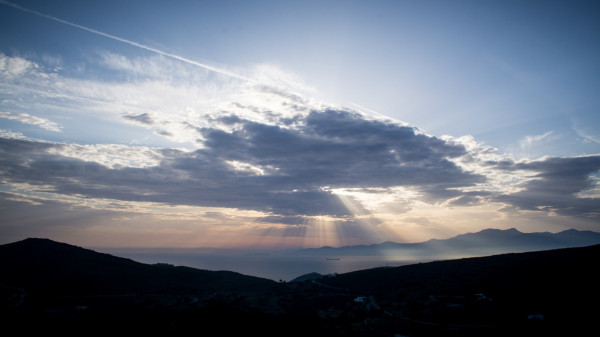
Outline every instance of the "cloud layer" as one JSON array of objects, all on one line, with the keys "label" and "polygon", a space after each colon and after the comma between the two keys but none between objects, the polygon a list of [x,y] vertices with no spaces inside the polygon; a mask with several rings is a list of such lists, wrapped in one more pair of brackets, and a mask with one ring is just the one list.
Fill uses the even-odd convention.
[{"label": "cloud layer", "polygon": [[[231,126],[232,132],[206,127],[197,130],[199,138],[203,138],[203,148],[193,151],[166,149],[153,154],[160,159],[154,167],[110,167],[101,163],[106,159],[89,157],[85,148],[62,144],[52,144],[28,140],[6,139],[2,141],[2,170],[4,179],[14,182],[53,186],[55,192],[105,198],[206,206],[216,206],[258,210],[279,215],[326,215],[339,216],[350,215],[330,190],[338,188],[387,188],[397,186],[409,186],[422,192],[428,200],[442,200],[456,194],[451,188],[470,186],[484,180],[481,176],[464,171],[449,160],[466,154],[464,147],[445,143],[440,139],[416,133],[413,128],[367,119],[356,113],[343,110],[324,110],[296,116],[289,121],[290,127],[263,124],[246,120],[234,115],[223,116],[218,122]],[[107,156],[127,149],[114,147],[102,149]]]},{"label": "cloud layer", "polygon": [[[278,69],[262,66],[243,73],[258,80],[244,81],[226,76],[222,77],[159,57],[132,59],[101,52],[94,66],[117,72],[120,80],[92,80],[68,76],[32,61],[1,55],[0,70],[6,75],[0,82],[3,89],[1,110],[0,117],[38,126],[65,136],[78,135],[80,141],[64,141],[16,136],[21,130],[7,130],[0,134],[0,173],[5,199],[12,203],[29,199],[32,204],[45,203],[35,196],[40,193],[86,201],[97,199],[117,202],[206,207],[257,212],[253,219],[256,223],[303,227],[310,219],[324,218],[358,236],[360,227],[375,227],[393,222],[393,218],[409,213],[419,203],[443,208],[495,206],[503,211],[540,213],[597,220],[600,216],[598,176],[600,155],[516,161],[468,137],[457,138],[430,136],[405,123],[311,100],[301,92],[311,89],[287,79]],[[123,128],[124,132],[108,135],[113,139],[123,138],[122,142],[92,143],[79,133],[78,124],[62,125],[51,122],[49,116],[61,116],[64,121],[75,120]],[[549,137],[548,133],[528,139],[529,143]],[[152,146],[142,143],[151,137],[158,139]]]},{"label": "cloud layer", "polygon": [[[561,214],[598,217],[597,199],[577,196],[580,192],[595,188],[591,175],[600,170],[600,156],[565,158],[549,158],[526,162],[481,162],[499,172],[520,172],[526,176],[518,185],[519,191],[512,193],[478,190],[477,185],[489,183],[489,177],[465,170],[453,161],[469,156],[465,147],[415,132],[413,128],[369,119],[354,112],[343,110],[323,110],[295,117],[293,129],[248,121],[233,115],[224,116],[220,121],[233,127],[231,133],[215,128],[198,129],[204,148],[193,151],[170,149],[149,149],[117,145],[94,148],[21,139],[4,139],[0,142],[1,160],[0,172],[4,183],[25,183],[51,189],[54,193],[116,200],[158,202],[167,204],[221,207],[256,210],[280,216],[303,216],[326,215],[337,217],[353,215],[334,194],[335,189],[364,189],[405,187],[415,191],[420,200],[430,203],[441,203],[452,201],[455,205],[486,201],[502,202],[519,209],[557,212]],[[130,159],[116,162],[114,157]]]}]

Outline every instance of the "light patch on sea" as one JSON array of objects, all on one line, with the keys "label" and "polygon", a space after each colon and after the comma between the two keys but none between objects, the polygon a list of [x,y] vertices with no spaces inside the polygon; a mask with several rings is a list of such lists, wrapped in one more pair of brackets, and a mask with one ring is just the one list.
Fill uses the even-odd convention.
[{"label": "light patch on sea", "polygon": [[224,270],[237,272],[242,274],[276,280],[290,281],[299,276],[314,272],[321,274],[345,273],[360,270],[381,267],[393,267],[416,263],[420,261],[397,259],[390,259],[390,257],[376,256],[347,256],[327,258],[320,256],[308,256],[285,253],[255,253],[196,251],[182,252],[174,250],[142,251],[132,250],[104,250],[104,252],[139,262],[151,264],[158,263],[166,263],[178,266],[185,266],[199,269],[217,271]]}]

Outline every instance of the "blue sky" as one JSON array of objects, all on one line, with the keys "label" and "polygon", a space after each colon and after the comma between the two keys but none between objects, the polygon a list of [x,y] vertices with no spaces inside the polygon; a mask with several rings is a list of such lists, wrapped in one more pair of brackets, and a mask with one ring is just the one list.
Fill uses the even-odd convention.
[{"label": "blue sky", "polygon": [[598,230],[600,149],[600,7],[595,2],[509,1],[89,1],[15,1],[0,1],[0,168],[3,241],[10,242],[31,235],[96,246],[163,246],[288,247],[427,240],[490,227],[537,231],[573,228]]}]

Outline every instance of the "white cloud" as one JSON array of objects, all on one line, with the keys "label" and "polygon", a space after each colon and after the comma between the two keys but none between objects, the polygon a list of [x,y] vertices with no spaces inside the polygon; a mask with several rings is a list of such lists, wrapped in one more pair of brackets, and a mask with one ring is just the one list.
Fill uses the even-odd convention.
[{"label": "white cloud", "polygon": [[574,126],[573,129],[577,134],[579,136],[583,138],[585,143],[586,142],[600,144],[600,136],[595,135],[579,127]]},{"label": "white cloud", "polygon": [[467,151],[466,155],[456,158],[449,159],[466,171],[481,175],[486,177],[485,182],[478,183],[473,186],[459,188],[462,192],[478,191],[495,192],[512,193],[520,191],[523,183],[532,179],[532,173],[519,170],[507,171],[498,166],[499,163],[506,163],[511,166],[514,160],[511,156],[499,153],[498,149],[478,141],[471,135],[456,138],[448,136],[441,137],[451,144],[463,145]]},{"label": "white cloud", "polygon": [[12,78],[21,76],[26,73],[33,68],[37,68],[37,64],[20,57],[10,57],[4,54],[0,54],[0,76],[6,78]]},{"label": "white cloud", "polygon": [[25,113],[18,113],[4,112],[0,111],[0,118],[2,118],[19,121],[19,122],[31,125],[34,125],[46,130],[57,132],[61,132],[61,128],[56,123],[44,118],[33,116],[29,114]]},{"label": "white cloud", "polygon": [[[259,65],[245,72],[257,79],[250,82],[208,71],[201,67],[159,56],[132,59],[112,53],[101,53],[100,63],[92,66],[99,66],[105,69],[118,71],[119,78],[102,80],[67,77],[55,72],[46,72],[43,66],[30,66],[28,71],[13,71],[14,76],[0,79],[4,99],[0,108],[17,111],[10,116],[20,115],[22,120],[33,111],[44,111],[63,115],[75,120],[85,120],[91,117],[100,118],[109,123],[133,123],[169,140],[202,149],[202,140],[198,134],[198,129],[208,127],[221,127],[228,130],[228,125],[219,124],[218,119],[223,116],[233,114],[247,120],[273,125],[281,124],[281,119],[307,113],[312,109],[322,109],[322,104],[306,98],[301,93],[310,92],[310,88],[276,67]],[[4,64],[24,63],[11,57],[3,55]],[[131,116],[149,116],[148,123],[141,123]],[[58,126],[38,121],[39,125],[56,130]]]},{"label": "white cloud", "polygon": [[535,144],[543,142],[549,142],[557,138],[556,134],[555,136],[553,132],[554,131],[549,131],[545,133],[540,135],[533,135],[529,136],[529,135],[520,140],[519,144],[520,144],[521,148],[524,149],[529,148]]},{"label": "white cloud", "polygon": [[22,134],[22,133],[9,130],[0,129],[0,138],[11,139],[15,139],[28,140],[29,138]]},{"label": "white cloud", "polygon": [[269,165],[265,166],[259,165],[254,165],[247,163],[242,162],[233,160],[234,161],[224,161],[231,166],[234,171],[260,176],[276,174],[279,169],[275,167]]},{"label": "white cloud", "polygon": [[160,149],[141,146],[130,146],[118,144],[105,144],[89,145],[67,144],[61,144],[46,151],[49,153],[72,158],[76,158],[85,161],[97,163],[112,169],[125,167],[144,168],[152,167],[158,165],[163,157]]}]

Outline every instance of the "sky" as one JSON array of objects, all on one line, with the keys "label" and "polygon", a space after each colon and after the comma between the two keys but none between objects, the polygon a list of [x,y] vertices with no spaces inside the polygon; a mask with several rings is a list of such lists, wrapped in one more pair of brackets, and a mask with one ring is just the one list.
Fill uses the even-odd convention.
[{"label": "sky", "polygon": [[90,247],[208,247],[258,249],[333,246],[387,242],[417,242],[491,228],[557,232],[569,228],[600,231],[600,6],[594,1],[118,1],[82,1],[0,0],[0,245],[30,237],[43,237]]}]

